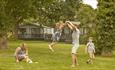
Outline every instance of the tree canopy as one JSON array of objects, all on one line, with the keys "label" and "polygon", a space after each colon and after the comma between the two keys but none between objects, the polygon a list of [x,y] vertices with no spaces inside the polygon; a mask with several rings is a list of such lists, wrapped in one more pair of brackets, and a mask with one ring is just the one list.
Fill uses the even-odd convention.
[{"label": "tree canopy", "polygon": [[114,13],[115,7],[115,3],[114,5],[115,1],[113,0],[107,0],[109,1],[105,0],[99,0],[99,4],[98,7],[99,5],[97,12],[97,21],[96,26],[97,24],[96,29],[96,38],[97,42],[96,40],[97,47],[97,51],[99,54],[106,55],[111,55],[112,52],[115,46],[114,40],[115,42],[115,36],[114,38],[115,34],[115,17],[114,19],[115,11]]}]

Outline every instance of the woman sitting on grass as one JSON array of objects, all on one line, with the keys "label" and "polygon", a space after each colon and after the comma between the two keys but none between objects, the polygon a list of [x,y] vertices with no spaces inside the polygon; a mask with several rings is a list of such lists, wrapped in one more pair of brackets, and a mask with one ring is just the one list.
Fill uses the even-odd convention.
[{"label": "woman sitting on grass", "polygon": [[14,54],[16,61],[17,62],[21,61],[25,59],[27,61],[25,62],[32,63],[32,60],[29,58],[28,53],[28,49],[25,43],[22,43],[20,47],[17,47]]}]

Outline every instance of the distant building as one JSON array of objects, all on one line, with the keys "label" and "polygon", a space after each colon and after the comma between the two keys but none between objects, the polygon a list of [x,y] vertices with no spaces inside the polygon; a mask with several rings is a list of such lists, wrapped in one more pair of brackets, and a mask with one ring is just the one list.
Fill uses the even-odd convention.
[{"label": "distant building", "polygon": [[[44,40],[51,40],[52,35],[55,31],[55,29],[47,26],[41,25],[37,23],[33,23],[31,24],[23,24],[19,25],[18,32],[18,38],[21,39],[31,39]],[[71,38],[72,40],[71,35],[72,31],[67,27],[65,27],[62,32],[61,41],[71,42]],[[85,35],[87,32],[86,28],[84,27],[82,28],[80,28],[81,35]]]},{"label": "distant building", "polygon": [[18,31],[18,38],[21,39],[47,39],[51,38],[51,36],[54,30],[54,28],[52,28],[45,26],[35,23],[36,24],[32,23],[34,24],[23,24],[19,26]]}]

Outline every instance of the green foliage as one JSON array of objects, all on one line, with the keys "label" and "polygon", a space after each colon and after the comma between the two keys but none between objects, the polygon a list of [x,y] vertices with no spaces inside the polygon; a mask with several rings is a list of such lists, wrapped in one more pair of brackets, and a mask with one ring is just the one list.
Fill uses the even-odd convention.
[{"label": "green foliage", "polygon": [[35,0],[35,5],[38,11],[38,17],[37,18],[38,22],[42,23],[46,25],[51,25],[51,23],[55,22],[55,18],[56,20],[58,16],[59,18],[59,14],[58,14],[60,10],[60,6],[58,6],[59,4],[59,2],[55,0],[47,1],[42,0],[44,1],[37,1]]},{"label": "green foliage", "polygon": [[105,1],[101,0],[100,2],[99,0],[99,8],[97,12],[97,21],[98,19],[97,23],[96,36],[97,42],[96,40],[97,44],[97,53],[104,55],[108,55],[107,56],[112,54],[112,51],[115,46],[114,40],[115,42],[115,36],[114,38],[115,34],[115,17],[114,19],[115,11],[114,13],[115,7],[115,3],[114,5],[115,1],[111,0]]},{"label": "green foliage", "polygon": [[15,22],[15,24],[18,24],[24,20],[22,19],[24,19],[28,18],[32,16],[33,13],[34,15],[33,10],[34,9],[32,4],[32,0],[25,0],[27,1],[23,0],[12,0],[14,1],[7,0],[7,2],[6,0],[7,4],[5,8],[5,13],[6,11],[7,15],[13,16],[12,17]]},{"label": "green foliage", "polygon": [[35,0],[35,4],[34,5],[36,6],[38,13],[38,18],[37,16],[38,22],[45,23],[45,25],[49,25],[49,26],[60,20],[64,20],[62,21],[69,20],[74,20],[75,18],[74,17],[76,13],[75,13],[79,7],[79,4],[80,0],[67,0],[63,1],[63,0],[58,1],[60,0],[56,0],[44,1],[45,0],[41,1],[37,1]]},{"label": "green foliage", "polygon": [[85,45],[88,39],[88,37],[94,37],[95,35],[96,21],[95,23],[96,19],[95,21],[96,17],[96,14],[97,16],[96,12],[97,11],[92,8],[90,8],[92,7],[85,4],[80,4],[80,6],[77,12],[76,11],[77,15],[76,13],[77,17],[77,18],[82,24],[81,23],[80,28],[83,28],[85,32],[86,29],[86,34],[82,35],[81,35],[80,39],[81,41],[79,42],[84,43],[85,43]]},{"label": "green foliage", "polygon": [[10,16],[8,16],[5,12],[5,8],[6,4],[5,0],[1,0],[0,3],[0,37],[4,36],[4,34],[5,36],[7,32],[11,30],[12,26],[11,22],[12,24],[12,22],[10,18]]},{"label": "green foliage", "polygon": [[77,17],[78,15],[77,20],[78,18],[81,22],[83,27],[91,27],[93,26],[89,26],[92,25],[94,26],[95,25],[95,21],[94,23],[96,16],[96,10],[92,9],[91,6],[86,5],[84,4],[80,4],[80,7],[78,11],[77,12]]},{"label": "green foliage", "polygon": [[78,9],[79,3],[80,0],[64,0],[66,1],[60,0],[11,0],[13,1],[9,0],[1,0],[0,3],[0,24],[2,28],[0,28],[1,30],[2,31],[6,33],[8,32],[4,31],[5,30],[9,31],[10,24],[12,26],[10,30],[12,30],[18,27],[18,25],[24,21],[24,19],[28,19],[32,18],[36,20],[34,21],[38,21],[40,23],[47,25],[51,25],[56,22],[60,20],[69,20],[67,19],[73,20],[75,15],[75,11]]},{"label": "green foliage", "polygon": [[13,1],[9,0],[1,0],[0,3],[0,34],[1,36],[5,34],[6,36],[8,32],[16,29],[15,28],[18,24],[19,26],[19,23],[23,22],[23,19],[30,18],[28,17],[34,16],[33,13],[34,10],[33,9],[32,1],[30,0],[11,0]]}]

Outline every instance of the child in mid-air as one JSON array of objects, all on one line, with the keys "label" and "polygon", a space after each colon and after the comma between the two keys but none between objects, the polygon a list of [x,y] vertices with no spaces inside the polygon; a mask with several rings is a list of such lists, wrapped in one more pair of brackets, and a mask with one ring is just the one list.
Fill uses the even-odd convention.
[{"label": "child in mid-air", "polygon": [[94,55],[95,51],[95,47],[93,42],[92,41],[92,37],[89,37],[89,38],[88,42],[86,46],[86,50],[89,56],[89,59],[87,61],[88,64],[93,64],[93,59],[96,57]]},{"label": "child in mid-air", "polygon": [[49,49],[53,52],[54,52],[53,48],[55,44],[59,41],[60,37],[61,37],[62,29],[63,28],[65,24],[61,21],[60,20],[57,24],[56,22],[55,28],[56,30],[52,36],[52,41],[50,45],[49,43]]},{"label": "child in mid-air", "polygon": [[19,46],[21,47],[17,47],[14,54],[16,61],[17,62],[19,62],[25,59],[27,61],[25,62],[32,63],[32,60],[29,58],[28,53],[28,49],[25,43],[23,43]]}]

